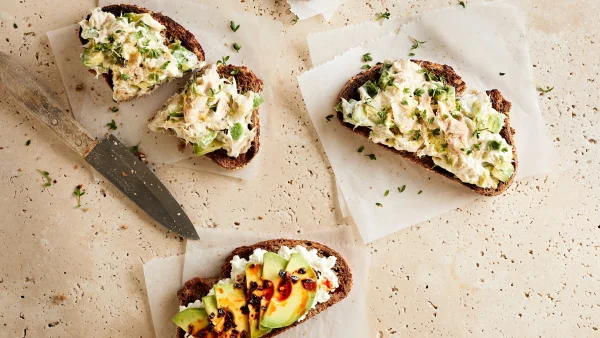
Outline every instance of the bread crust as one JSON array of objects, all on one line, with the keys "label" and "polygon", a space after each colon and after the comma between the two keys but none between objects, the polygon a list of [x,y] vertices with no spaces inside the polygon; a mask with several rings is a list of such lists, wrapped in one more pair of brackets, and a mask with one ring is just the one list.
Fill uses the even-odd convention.
[{"label": "bread crust", "polygon": [[[336,257],[336,263],[333,269],[338,277],[339,283],[339,287],[331,294],[331,298],[326,302],[317,304],[315,308],[308,312],[305,319],[301,322],[297,322],[285,328],[274,329],[262,338],[270,338],[288,330],[293,327],[303,323],[338,302],[347,297],[353,285],[353,279],[351,270],[345,259],[336,251],[318,242],[302,240],[279,239],[260,242],[250,246],[243,246],[235,249],[226,259],[221,271],[221,277],[213,278],[194,278],[186,282],[181,290],[177,294],[180,305],[185,306],[205,296],[216,282],[221,279],[230,277],[231,268],[231,261],[236,254],[242,258],[248,259],[255,249],[259,248],[276,253],[280,247],[285,246],[292,248],[299,244],[309,249],[313,248],[317,250],[320,256],[327,257],[332,256]],[[177,337],[181,338],[185,338],[185,332],[179,328],[177,330]]]},{"label": "bread crust", "polygon": [[[158,13],[153,12],[145,8],[136,5],[122,4],[118,4],[116,5],[110,5],[102,7],[102,11],[113,14],[117,17],[125,13],[135,13],[139,14],[144,13],[150,13],[154,19],[166,27],[164,34],[166,41],[171,42],[179,40],[184,47],[196,55],[199,61],[205,61],[205,54],[200,44],[192,33],[188,31],[179,24],[169,17]],[[107,73],[102,74],[103,77],[112,90],[113,87],[112,70]],[[79,38],[83,46],[89,41],[81,37],[82,27],[79,30]],[[149,93],[136,96],[132,98],[148,95]],[[92,74],[96,74],[95,70],[89,70]],[[88,14],[86,18],[88,21],[91,15],[92,14]]]},{"label": "bread crust", "polygon": [[[497,89],[485,91],[490,98],[493,108],[499,112],[505,115],[505,126],[501,129],[500,134],[513,149],[514,166],[515,170],[512,176],[505,182],[500,181],[496,189],[490,188],[482,188],[473,184],[465,183],[458,179],[455,175],[444,169],[435,165],[431,157],[428,156],[418,157],[416,153],[398,150],[392,147],[378,143],[378,145],[395,153],[429,170],[445,177],[468,188],[473,191],[482,195],[489,196],[494,196],[499,195],[506,191],[513,182],[518,168],[518,160],[514,138],[515,130],[511,127],[509,114],[511,107],[511,103],[505,99]],[[379,62],[377,65],[352,77],[343,87],[338,96],[336,102],[338,102],[343,98],[347,100],[352,99],[361,100],[357,92],[358,88],[368,81],[377,82],[379,78],[381,69],[383,65]],[[455,89],[457,97],[462,96],[466,88],[466,84],[453,68],[447,65],[443,65],[427,61],[417,60],[410,60],[439,77],[443,76],[446,80],[448,85],[452,85]],[[342,112],[335,112],[338,119],[343,126],[364,137],[369,138],[370,130],[368,127],[356,127],[349,123],[344,122]]]}]

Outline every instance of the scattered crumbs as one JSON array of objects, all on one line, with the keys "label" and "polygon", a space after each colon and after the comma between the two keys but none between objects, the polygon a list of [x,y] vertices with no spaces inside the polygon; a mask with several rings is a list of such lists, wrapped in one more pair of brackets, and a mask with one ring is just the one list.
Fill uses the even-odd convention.
[{"label": "scattered crumbs", "polygon": [[57,304],[61,304],[67,300],[69,298],[65,295],[63,294],[59,294],[52,297],[54,303]]},{"label": "scattered crumbs", "polygon": [[124,224],[125,225],[121,225],[120,229],[124,230],[128,229],[128,225]]},{"label": "scattered crumbs", "polygon": [[228,47],[230,46],[230,44],[226,42],[226,43],[223,44]]},{"label": "scattered crumbs", "polygon": [[27,146],[29,146],[31,144],[31,140],[27,140],[25,144]]},{"label": "scattered crumbs", "polygon": [[238,221],[234,222],[234,225],[239,226],[240,224],[240,222],[236,222]]},{"label": "scattered crumbs", "polygon": [[263,216],[258,216],[258,219],[261,220],[263,219]]},{"label": "scattered crumbs", "polygon": [[503,76],[507,73],[500,72],[499,75],[502,76]]},{"label": "scattered crumbs", "polygon": [[78,165],[74,165],[73,169],[76,170],[78,169]]},{"label": "scattered crumbs", "polygon": [[83,210],[81,211],[85,212],[88,212],[90,209],[86,207],[85,207],[81,209]]},{"label": "scattered crumbs", "polygon": [[79,92],[83,90],[84,88],[84,84],[78,84],[77,86],[76,84],[75,91]]},{"label": "scattered crumbs", "polygon": [[377,202],[376,204],[375,202],[376,206],[380,207],[384,207],[383,206],[381,203]]},{"label": "scattered crumbs", "polygon": [[15,23],[13,23],[13,26],[16,30],[18,27],[19,26]]},{"label": "scattered crumbs", "polygon": [[24,170],[22,168],[18,168],[18,171],[21,172]]},{"label": "scattered crumbs", "polygon": [[129,175],[123,171],[122,174],[123,177],[127,177]]},{"label": "scattered crumbs", "polygon": [[418,193],[419,195],[422,194],[423,191],[421,189]]}]

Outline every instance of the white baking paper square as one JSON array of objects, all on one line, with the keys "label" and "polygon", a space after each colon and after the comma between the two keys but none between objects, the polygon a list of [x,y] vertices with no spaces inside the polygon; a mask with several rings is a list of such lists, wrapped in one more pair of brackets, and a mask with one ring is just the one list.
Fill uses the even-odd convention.
[{"label": "white baking paper square", "polygon": [[328,21],[333,17],[337,8],[343,0],[287,0],[290,6],[290,10],[295,14],[296,14],[299,20],[303,20],[317,15],[322,14],[324,18]]},{"label": "white baking paper square", "polygon": [[[380,39],[366,43],[300,76],[299,82],[307,108],[332,165],[343,196],[364,240],[369,242],[406,227],[436,216],[472,201],[479,195],[438,175],[429,173],[418,166],[408,162],[342,127],[336,119],[329,122],[324,118],[332,113],[337,95],[345,83],[361,69],[363,54],[370,52],[375,61],[406,58],[412,44],[408,36],[427,42],[415,50],[416,58],[452,65],[468,85],[480,88],[498,88],[513,104],[511,121],[516,131],[516,143],[520,161],[517,178],[551,172],[557,159],[538,108],[535,86],[507,50],[499,37],[497,24],[489,25],[490,19],[461,9],[444,11],[426,16],[420,20],[403,26],[397,34],[392,33]],[[377,160],[372,162],[365,154],[375,153]],[[396,188],[407,185],[405,192],[399,194]],[[362,145],[366,147],[361,155],[356,150]],[[382,196],[387,189],[391,191],[389,197]],[[466,25],[455,24],[460,22],[470,23]],[[501,71],[506,76],[498,76]]]}]

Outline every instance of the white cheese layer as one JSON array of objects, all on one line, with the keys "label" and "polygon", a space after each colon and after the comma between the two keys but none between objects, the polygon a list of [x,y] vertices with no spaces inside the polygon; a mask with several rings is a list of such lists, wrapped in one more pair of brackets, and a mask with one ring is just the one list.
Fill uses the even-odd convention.
[{"label": "white cheese layer", "polygon": [[410,60],[385,61],[378,83],[368,82],[358,89],[360,100],[342,100],[335,109],[343,113],[344,121],[358,127],[367,127],[371,130],[370,138],[373,142],[387,145],[396,149],[416,153],[419,157],[430,156],[436,165],[452,173],[463,182],[473,184],[483,188],[496,188],[500,181],[506,181],[514,174],[513,157],[513,149],[500,134],[504,124],[505,115],[493,109],[489,96],[483,91],[473,88],[467,88],[464,94],[457,100],[453,86],[444,85],[444,81]]},{"label": "white cheese layer", "polygon": [[217,65],[213,64],[208,66],[186,86],[182,92],[174,95],[165,103],[165,107],[159,111],[148,126],[153,131],[170,131],[180,138],[193,145],[195,154],[199,156],[220,149],[225,149],[229,157],[236,157],[248,151],[257,132],[256,126],[251,127],[253,111],[262,103],[262,97],[258,94],[251,91],[243,93],[238,93],[235,77],[221,78],[217,70]]},{"label": "white cheese layer", "polygon": [[101,8],[95,8],[88,19],[80,21],[81,30],[81,38],[88,40],[81,57],[83,63],[87,68],[96,71],[96,76],[112,71],[113,93],[113,100],[122,101],[137,96],[149,93],[155,86],[176,78],[182,77],[184,72],[200,67],[203,63],[199,62],[196,55],[182,46],[180,42],[176,41],[167,45],[163,36],[165,27],[157,21],[148,13],[139,14],[133,13],[125,13],[118,17],[110,13],[103,12]]}]

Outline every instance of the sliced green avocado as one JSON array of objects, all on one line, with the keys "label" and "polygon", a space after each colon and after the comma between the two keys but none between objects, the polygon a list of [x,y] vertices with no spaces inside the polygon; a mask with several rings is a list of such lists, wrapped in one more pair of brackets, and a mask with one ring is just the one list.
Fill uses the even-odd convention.
[{"label": "sliced green avocado", "polygon": [[202,302],[208,315],[208,319],[213,325],[213,329],[215,332],[219,332],[223,331],[224,320],[224,316],[219,316],[218,313],[217,301],[215,296],[206,296],[202,298]]},{"label": "sliced green avocado", "polygon": [[202,331],[209,332],[206,329],[209,325],[208,315],[205,309],[197,308],[188,308],[176,314],[171,320],[179,327],[194,337],[198,337]]},{"label": "sliced green avocado", "polygon": [[246,279],[248,294],[249,321],[250,331],[250,338],[258,338],[270,332],[271,330],[267,328],[261,328],[260,323],[260,310],[262,306],[268,306],[268,300],[264,296],[265,293],[263,289],[262,272],[262,268],[261,264],[249,263],[246,266]]},{"label": "sliced green avocado", "polygon": [[[269,302],[272,297],[279,297],[279,292],[274,286],[279,284],[281,279],[280,275],[280,271],[284,271],[289,261],[275,253],[267,252],[264,254],[263,261],[262,275],[264,294],[264,301],[261,305],[260,314],[261,321],[264,316]],[[260,324],[260,328],[267,330],[269,329]]]},{"label": "sliced green avocado", "polygon": [[508,181],[513,174],[514,172],[514,166],[510,163],[504,163],[502,164],[494,167],[491,172],[491,175],[501,181],[504,182]]},{"label": "sliced green avocado", "polygon": [[203,147],[200,145],[196,143],[193,144],[194,154],[197,156],[201,156],[217,150],[222,148],[223,146],[224,145],[220,142],[215,140],[205,147]]},{"label": "sliced green avocado", "polygon": [[96,67],[104,62],[105,58],[104,53],[101,51],[96,51],[91,48],[87,48],[89,49],[85,49],[81,56],[82,61],[83,65],[87,67],[92,68]]},{"label": "sliced green avocado", "polygon": [[219,337],[227,338],[242,337],[249,334],[248,311],[244,289],[241,285],[235,284],[216,284],[214,288],[218,309],[225,311],[224,312],[224,325],[222,333],[220,333]]},{"label": "sliced green avocado", "polygon": [[285,275],[276,286],[276,291],[267,308],[264,315],[261,319],[261,325],[270,328],[279,328],[288,326],[294,323],[309,311],[315,301],[317,284],[316,286],[317,277],[315,272],[306,261],[300,253],[293,253],[285,269]]}]

